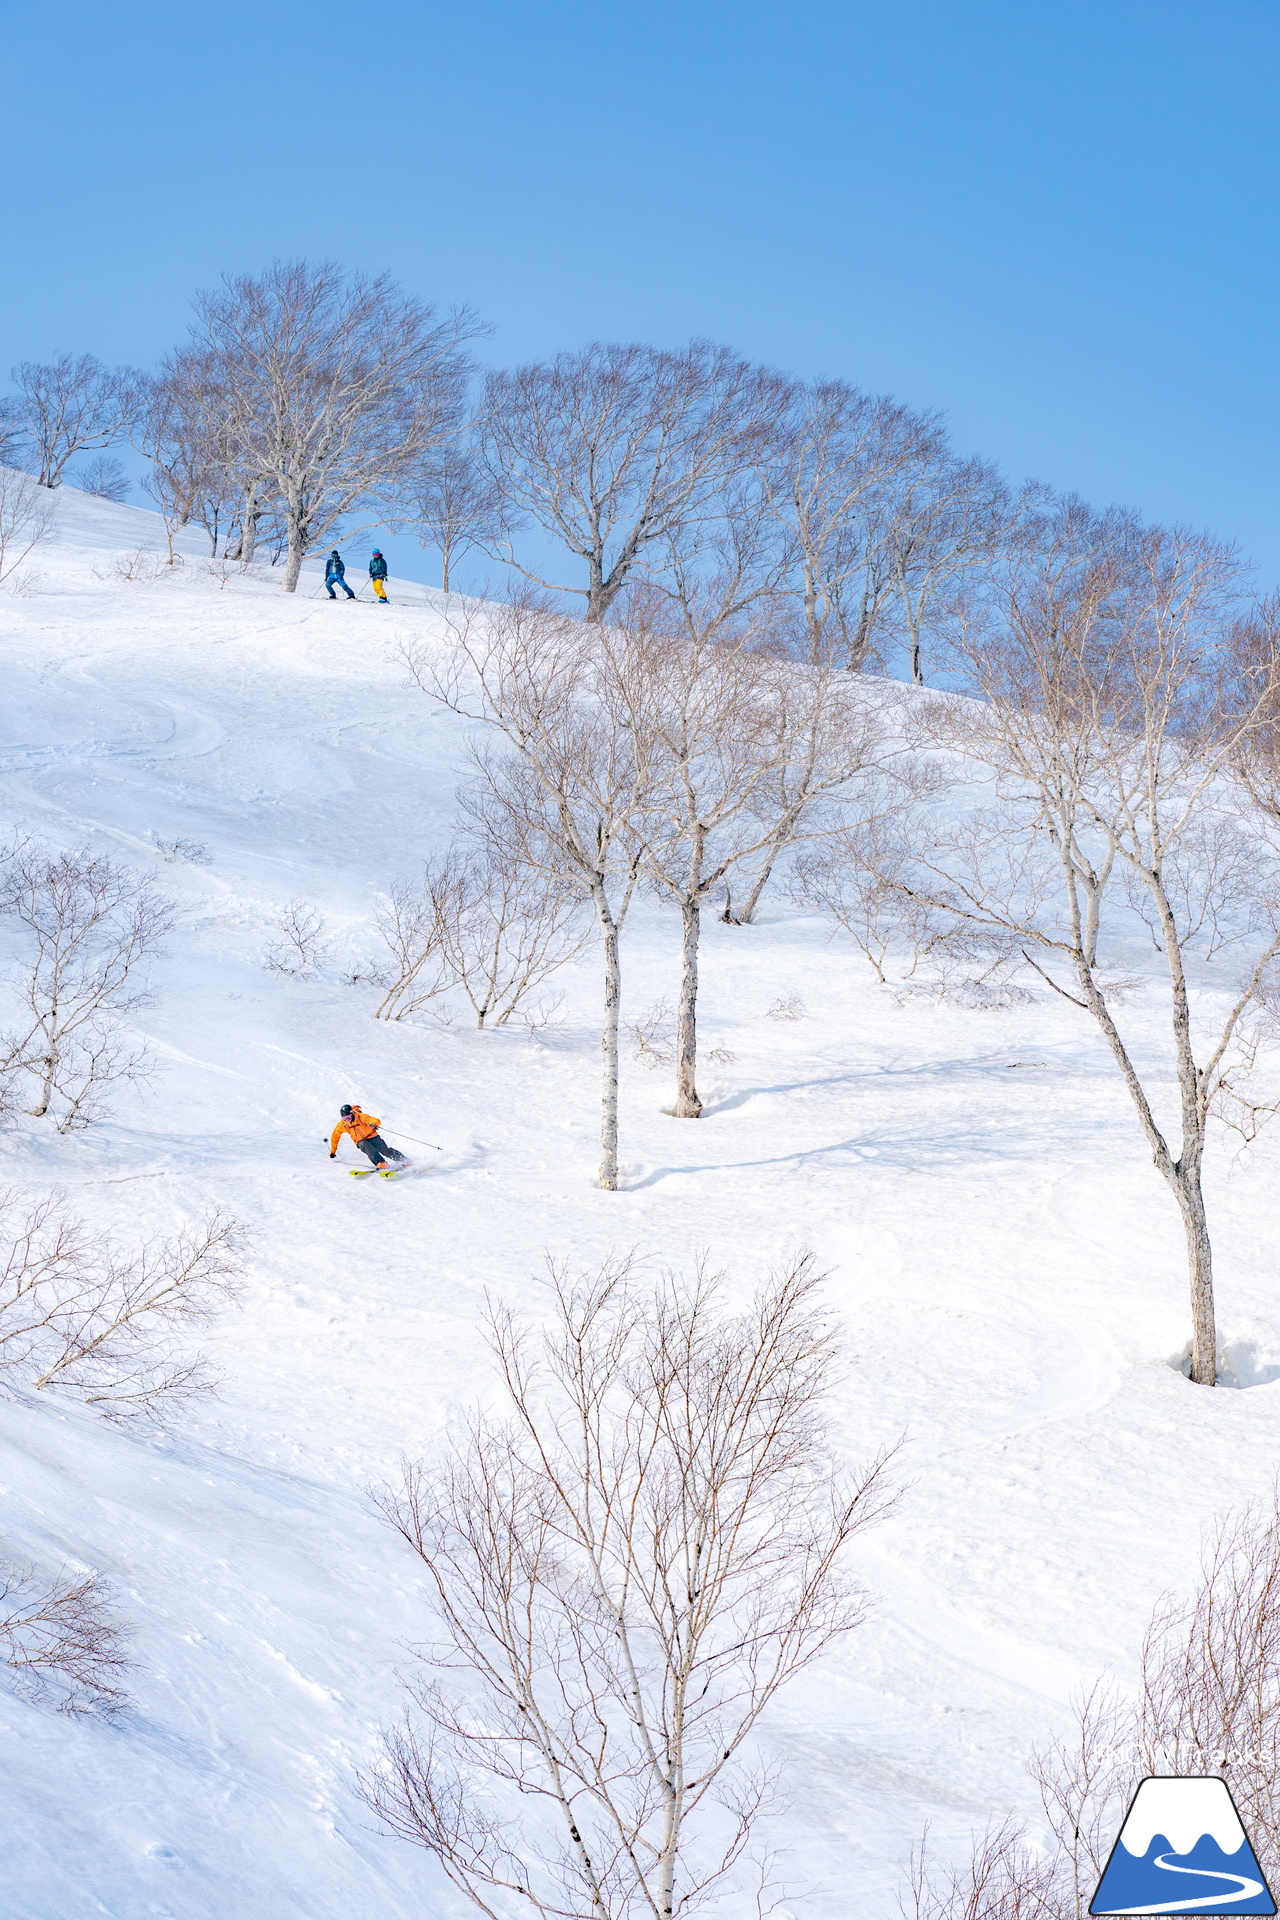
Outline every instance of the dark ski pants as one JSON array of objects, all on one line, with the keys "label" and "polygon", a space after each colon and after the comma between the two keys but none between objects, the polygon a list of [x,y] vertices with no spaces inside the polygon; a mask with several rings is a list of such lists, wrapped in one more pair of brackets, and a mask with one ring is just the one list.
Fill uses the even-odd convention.
[{"label": "dark ski pants", "polygon": [[367,1155],[375,1167],[384,1161],[394,1164],[403,1163],[405,1156],[382,1140],[380,1136],[376,1134],[357,1143],[359,1150]]},{"label": "dark ski pants", "polygon": [[350,599],[357,597],[345,580],[338,576],[331,576],[326,578],[325,585],[328,591],[328,596],[331,600],[336,598],[334,591],[335,585],[340,586]]}]

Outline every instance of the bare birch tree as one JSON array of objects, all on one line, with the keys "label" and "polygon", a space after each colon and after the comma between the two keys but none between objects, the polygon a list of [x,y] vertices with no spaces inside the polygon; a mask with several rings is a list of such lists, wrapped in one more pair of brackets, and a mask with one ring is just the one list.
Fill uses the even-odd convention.
[{"label": "bare birch tree", "polygon": [[469,368],[463,346],[480,328],[465,308],[437,321],[432,307],[398,294],[387,276],[346,276],[334,264],[276,263],[262,277],[227,277],[219,289],[199,296],[200,333],[195,345],[221,367],[234,405],[226,425],[235,470],[255,478],[280,500],[288,531],[284,590],[295,591],[304,557],[355,507],[394,511],[400,490],[431,452],[455,440]]},{"label": "bare birch tree", "polygon": [[675,1117],[699,1118],[702,1108],[696,1085],[699,960],[703,908],[724,893],[736,869],[749,871],[746,907],[734,917],[730,898],[725,915],[743,920],[753,913],[779,853],[808,829],[804,816],[894,760],[876,709],[850,681],[822,663],[814,669],[780,656],[770,646],[776,614],[769,595],[743,604],[742,584],[732,570],[699,581],[682,578],[673,561],[677,590],[634,597],[627,614],[636,663],[629,685],[635,727],[651,739],[654,781],[642,819],[646,874],[681,913],[681,982],[678,1002]]},{"label": "bare birch tree", "polygon": [[[1245,958],[1225,1009],[1202,1036],[1195,1017],[1195,960],[1204,927],[1203,874],[1194,854],[1217,822],[1236,813],[1227,779],[1265,732],[1280,691],[1280,633],[1270,617],[1252,628],[1252,670],[1242,674],[1237,661],[1241,574],[1233,552],[1205,537],[1140,527],[1122,517],[1098,517],[1071,500],[1042,521],[1037,539],[1012,558],[999,591],[998,620],[959,630],[958,655],[981,701],[942,700],[932,710],[934,732],[989,769],[997,804],[962,836],[942,831],[933,870],[934,897],[962,923],[1016,939],[1042,979],[1096,1020],[1132,1102],[1155,1164],[1175,1199],[1186,1237],[1192,1316],[1192,1378],[1214,1385],[1216,1348],[1211,1241],[1201,1184],[1210,1119],[1223,1110],[1248,1132],[1274,1103],[1249,1095],[1258,1015],[1280,950],[1280,889],[1266,813],[1255,808],[1256,878],[1243,899],[1233,885],[1213,914],[1231,920]],[[1178,1088],[1176,1135],[1160,1118],[1152,1071],[1125,1040],[1099,956],[1104,901],[1118,909],[1129,889],[1147,901],[1168,976],[1170,1057]],[[1065,965],[1074,991],[1054,979],[1036,956]]]},{"label": "bare birch tree", "polygon": [[459,882],[455,863],[447,858],[427,862],[420,882],[393,882],[379,902],[373,919],[384,949],[368,970],[370,979],[385,991],[373,1017],[390,1021],[410,1018],[450,989],[451,979],[444,960],[445,930],[455,909],[454,898]]},{"label": "bare birch tree", "polygon": [[910,463],[891,488],[884,516],[884,547],[898,600],[912,683],[923,685],[922,653],[925,633],[965,584],[993,564],[1001,542],[1010,532],[1015,509],[1005,482],[994,467],[979,460],[936,457]]},{"label": "bare birch tree", "polygon": [[52,529],[54,518],[54,504],[29,476],[10,468],[0,466],[0,584],[17,570]]},{"label": "bare birch tree", "polygon": [[123,438],[137,403],[140,376],[128,368],[109,369],[92,354],[75,358],[66,354],[47,364],[25,362],[13,369],[11,376],[18,391],[14,421],[30,442],[38,485],[52,489],[59,487],[66,464],[78,453],[107,448]]},{"label": "bare birch tree", "polygon": [[[481,455],[506,507],[507,537],[500,550],[508,563],[542,586],[583,597],[587,623],[602,623],[623,587],[678,535],[716,515],[718,495],[729,480],[748,465],[758,438],[776,405],[776,383],[721,347],[699,340],[676,353],[641,345],[600,344],[512,371],[494,372],[487,378],[480,436]],[[556,585],[517,560],[511,541],[512,528],[528,518],[586,565],[587,585]]]},{"label": "bare birch tree", "polygon": [[116,504],[126,500],[131,484],[121,461],[113,457],[99,454],[74,473],[75,484],[86,494]]},{"label": "bare birch tree", "polygon": [[226,425],[229,396],[217,383],[211,356],[189,352],[170,355],[160,375],[144,384],[131,429],[132,444],[153,466],[143,485],[159,507],[165,521],[169,564],[174,564],[173,536],[177,530],[193,523],[202,526],[209,535],[211,556],[216,556],[220,533],[226,530],[243,497],[242,477],[236,472]]},{"label": "bare birch tree", "polygon": [[600,1187],[617,1189],[619,1029],[622,930],[635,890],[642,853],[636,826],[651,785],[650,744],[637,723],[636,707],[623,696],[633,673],[634,646],[623,629],[596,633],[535,603],[519,602],[456,616],[451,625],[452,645],[444,657],[425,647],[410,651],[406,661],[419,687],[454,711],[491,728],[510,748],[509,754],[475,754],[478,782],[489,789],[489,820],[528,867],[559,883],[568,880],[589,899],[601,935],[604,970]]},{"label": "bare birch tree", "polygon": [[440,553],[443,591],[449,593],[454,569],[465,554],[477,548],[490,549],[500,536],[502,498],[491,477],[470,449],[446,449],[414,476],[405,488],[408,520],[424,546],[432,546]]},{"label": "bare birch tree", "polygon": [[819,1298],[820,1279],[806,1256],[762,1287],[746,1311],[730,1312],[706,1272],[643,1289],[624,1260],[580,1276],[554,1268],[551,1321],[542,1331],[495,1304],[488,1323],[503,1404],[475,1414],[440,1466],[407,1465],[402,1486],[378,1502],[428,1570],[444,1658],[410,1683],[416,1709],[386,1740],[383,1764],[364,1781],[366,1797],[390,1829],[429,1851],[449,1879],[492,1919],[526,1911],[558,1920],[625,1920],[693,1913],[743,1885],[756,1818],[770,1796],[771,1769],[752,1760],[748,1746],[782,1687],[864,1619],[868,1603],[847,1570],[852,1542],[891,1505],[886,1456],[849,1475],[830,1461],[822,1416],[839,1353]]},{"label": "bare birch tree", "polygon": [[868,663],[878,625],[896,589],[887,495],[904,474],[928,472],[945,458],[945,441],[937,416],[916,414],[886,398],[867,395],[843,381],[816,381],[810,385],[791,383],[785,390],[785,406],[756,453],[757,480],[787,540],[793,594],[802,611],[805,653],[812,664],[837,664],[854,671]]},{"label": "bare birch tree", "polygon": [[[504,1027],[516,1018],[538,1021],[539,991],[585,944],[583,891],[561,876],[552,876],[525,861],[507,836],[481,832],[478,844],[465,845],[427,864],[421,884],[394,887],[380,911],[379,926],[389,956],[376,975],[387,990],[376,1015],[390,1020],[409,1017],[456,987],[475,1013],[477,1029]],[[475,794],[472,803],[484,827],[494,810],[491,794]],[[505,807],[496,808],[496,826],[507,827]]]},{"label": "bare birch tree", "polygon": [[15,978],[22,1022],[5,1047],[12,1060],[37,1082],[33,1116],[46,1115],[56,1099],[60,1102],[59,1131],[83,1125],[97,1113],[110,1085],[146,1077],[151,1062],[146,1049],[125,1035],[122,1016],[148,1003],[148,991],[140,976],[173,926],[173,909],[149,877],[86,849],[55,855],[38,845],[26,844],[11,857],[0,876],[0,915],[16,922],[23,936]]},{"label": "bare birch tree", "polygon": [[496,806],[492,788],[476,794],[471,804],[482,830],[478,845],[461,856],[461,885],[453,894],[454,909],[445,921],[443,951],[445,967],[472,1007],[478,1029],[503,1027],[516,1017],[539,1019],[540,991],[556,972],[581,951],[590,933],[582,912],[587,903],[582,887],[561,872],[550,872],[522,857],[523,833],[513,846],[504,830],[508,819],[504,788],[500,786]]}]

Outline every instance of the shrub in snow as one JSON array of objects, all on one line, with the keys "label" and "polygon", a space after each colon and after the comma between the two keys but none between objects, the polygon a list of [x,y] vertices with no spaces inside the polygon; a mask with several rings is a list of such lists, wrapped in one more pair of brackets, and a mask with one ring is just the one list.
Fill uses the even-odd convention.
[{"label": "shrub in snow", "polygon": [[15,1106],[21,1087],[35,1083],[35,1103],[27,1110],[36,1117],[54,1112],[61,1132],[86,1124],[105,1110],[107,1092],[114,1086],[147,1078],[152,1066],[148,1049],[125,1032],[125,1015],[150,1001],[143,970],[173,927],[174,909],[149,877],[84,848],[56,855],[32,841],[17,849],[0,872],[0,915],[18,929],[19,943],[12,979],[20,1009],[16,1023],[0,1037],[0,1106]]},{"label": "shrub in snow", "polygon": [[314,978],[324,963],[329,947],[323,919],[318,910],[302,898],[291,899],[277,922],[278,935],[265,954],[263,963],[267,970],[290,977],[308,980]]},{"label": "shrub in snow", "polygon": [[155,842],[156,850],[165,861],[202,865],[210,864],[212,857],[207,846],[202,842],[181,838],[168,841],[157,838]]},{"label": "shrub in snow", "polygon": [[32,1388],[63,1390],[113,1416],[159,1413],[209,1386],[211,1377],[204,1358],[186,1349],[186,1330],[208,1322],[238,1295],[240,1264],[237,1224],[215,1209],[200,1228],[129,1250],[90,1232],[57,1196],[23,1210],[13,1194],[0,1195],[0,1379]]},{"label": "shrub in snow", "polygon": [[99,1575],[42,1579],[32,1567],[0,1555],[0,1661],[14,1690],[39,1704],[54,1704],[60,1712],[114,1715],[130,1704],[120,1683],[132,1664],[126,1652],[130,1631],[113,1615],[109,1585]]}]

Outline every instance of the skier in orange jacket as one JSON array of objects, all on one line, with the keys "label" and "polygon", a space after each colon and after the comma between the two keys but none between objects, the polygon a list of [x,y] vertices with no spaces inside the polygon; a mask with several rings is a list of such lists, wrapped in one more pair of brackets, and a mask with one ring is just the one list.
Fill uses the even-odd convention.
[{"label": "skier in orange jacket", "polygon": [[355,1105],[345,1103],[340,1110],[340,1118],[331,1135],[330,1158],[335,1158],[340,1139],[344,1133],[350,1136],[355,1146],[369,1158],[373,1170],[385,1165],[405,1167],[409,1164],[405,1156],[382,1140],[379,1134],[380,1121],[378,1117],[368,1115]]}]

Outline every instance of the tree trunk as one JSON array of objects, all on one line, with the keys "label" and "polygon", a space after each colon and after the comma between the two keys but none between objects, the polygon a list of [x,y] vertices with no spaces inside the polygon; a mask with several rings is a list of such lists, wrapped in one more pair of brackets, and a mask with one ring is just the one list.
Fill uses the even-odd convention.
[{"label": "tree trunk", "polygon": [[681,902],[683,929],[681,986],[679,1000],[677,1042],[677,1090],[674,1117],[700,1117],[702,1107],[696,1089],[696,1014],[698,983],[698,951],[700,932],[700,904],[685,897]]},{"label": "tree trunk", "polygon": [[1216,1386],[1216,1329],[1211,1246],[1197,1160],[1192,1168],[1179,1176],[1175,1187],[1186,1235],[1193,1331],[1191,1379],[1198,1384]]},{"label": "tree trunk", "polygon": [[51,1102],[53,1087],[58,1061],[56,1049],[51,1043],[49,1053],[44,1057],[41,1095],[39,1105],[27,1110],[33,1117],[42,1117],[47,1113]]},{"label": "tree trunk", "polygon": [[253,562],[255,552],[259,517],[258,486],[256,482],[245,490],[242,512],[241,535],[237,557],[243,565]]},{"label": "tree trunk", "polygon": [[304,554],[301,532],[291,515],[289,519],[287,560],[283,587],[284,591],[292,593],[296,590]]},{"label": "tree trunk", "polygon": [[618,1132],[619,1023],[621,981],[619,933],[601,883],[594,896],[604,947],[604,974],[605,988],[602,1033],[602,1058],[603,1072],[600,1167],[598,1185],[603,1190],[616,1191],[618,1179],[617,1156]]}]

